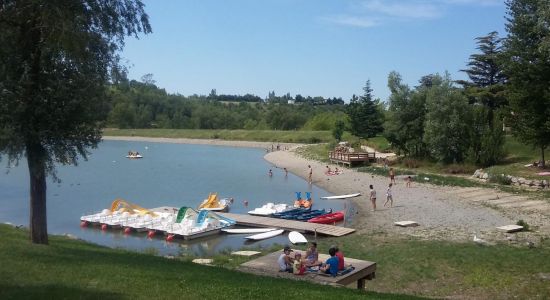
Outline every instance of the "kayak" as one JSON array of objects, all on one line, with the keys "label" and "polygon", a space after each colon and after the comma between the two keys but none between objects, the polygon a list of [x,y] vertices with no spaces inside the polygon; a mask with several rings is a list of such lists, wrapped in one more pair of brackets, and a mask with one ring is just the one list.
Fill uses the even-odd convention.
[{"label": "kayak", "polygon": [[310,219],[308,222],[313,223],[327,224],[331,224],[336,222],[341,221],[344,219],[344,214],[342,211],[338,211],[338,212],[326,214]]},{"label": "kayak", "polygon": [[334,199],[345,199],[359,196],[362,194],[360,193],[356,193],[352,194],[342,195],[335,196],[331,196],[321,197],[321,199],[331,200]]}]

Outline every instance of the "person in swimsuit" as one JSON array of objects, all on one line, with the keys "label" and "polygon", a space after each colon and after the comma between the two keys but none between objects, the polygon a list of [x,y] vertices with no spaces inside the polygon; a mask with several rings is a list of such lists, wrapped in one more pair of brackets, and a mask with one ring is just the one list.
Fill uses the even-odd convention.
[{"label": "person in swimsuit", "polygon": [[370,198],[369,196],[372,206],[372,211],[375,211],[376,209],[376,192],[373,187],[373,185],[370,185]]},{"label": "person in swimsuit", "polygon": [[384,208],[389,201],[390,203],[390,207],[393,207],[393,200],[391,188],[392,188],[392,183],[390,183],[387,190],[386,194],[387,198],[384,204]]},{"label": "person in swimsuit", "polygon": [[394,184],[396,183],[395,178],[395,173],[392,167],[391,169],[390,167],[389,171],[390,181],[393,185]]}]

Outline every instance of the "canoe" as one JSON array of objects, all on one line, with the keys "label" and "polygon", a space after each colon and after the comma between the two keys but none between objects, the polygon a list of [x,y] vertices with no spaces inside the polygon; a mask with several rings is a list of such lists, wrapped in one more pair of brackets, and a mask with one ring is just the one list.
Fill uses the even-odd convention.
[{"label": "canoe", "polygon": [[341,195],[333,196],[321,197],[321,199],[331,200],[336,199],[345,199],[359,196],[362,194],[360,193],[355,193],[353,194]]},{"label": "canoe", "polygon": [[292,244],[306,243],[308,242],[306,238],[300,233],[296,231],[293,231],[289,233],[289,239]]},{"label": "canoe", "polygon": [[327,224],[331,224],[340,221],[344,219],[344,213],[341,211],[337,211],[339,212],[331,213],[327,214],[316,217],[309,220],[308,221],[308,222],[313,223]]},{"label": "canoe", "polygon": [[320,210],[315,210],[308,213],[303,214],[296,217],[295,219],[299,221],[306,221],[315,217],[326,214],[332,212],[331,210],[327,211],[324,209]]},{"label": "canoe", "polygon": [[133,159],[138,159],[143,158],[143,156],[138,154],[139,155],[126,155],[126,158]]},{"label": "canoe", "polygon": [[311,211],[308,209],[299,208],[295,208],[283,212],[277,213],[272,214],[273,217],[280,218],[283,216],[291,215],[296,214],[300,214],[304,212]]},{"label": "canoe", "polygon": [[285,231],[282,229],[278,229],[280,230],[275,230],[267,232],[254,235],[246,237],[244,238],[251,240],[260,240],[273,237],[279,235],[283,233]]},{"label": "canoe", "polygon": [[223,232],[235,234],[242,234],[259,233],[263,233],[275,230],[278,228],[236,228],[238,229],[232,228],[225,228],[221,230]]}]

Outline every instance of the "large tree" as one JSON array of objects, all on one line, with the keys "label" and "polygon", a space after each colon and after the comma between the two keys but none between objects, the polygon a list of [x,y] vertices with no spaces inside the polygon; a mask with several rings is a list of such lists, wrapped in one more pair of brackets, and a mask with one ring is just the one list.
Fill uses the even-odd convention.
[{"label": "large tree", "polygon": [[80,156],[86,159],[88,148],[96,147],[101,137],[101,130],[106,113],[106,83],[120,75],[119,52],[124,45],[125,36],[152,32],[142,2],[138,0],[91,0],[69,1],[45,0],[2,0],[0,5],[0,153],[10,162],[17,162],[23,157],[27,158],[30,181],[30,235],[33,243],[47,244],[46,178],[49,174],[55,178],[55,164],[76,164]]},{"label": "large tree", "polygon": [[379,100],[373,98],[370,80],[368,80],[364,88],[364,94],[358,98],[354,96],[351,100],[349,106],[348,104],[347,112],[350,122],[350,130],[353,135],[364,138],[369,138],[375,136],[383,131],[383,115],[379,107]]},{"label": "large tree", "polygon": [[470,99],[470,103],[477,104],[473,109],[473,120],[470,155],[470,160],[480,165],[487,166],[496,163],[502,157],[504,142],[504,135],[502,129],[502,109],[508,104],[504,92],[507,79],[499,62],[499,57],[501,54],[501,47],[502,39],[500,39],[497,32],[493,30],[488,35],[476,38],[477,42],[477,49],[481,52],[470,55],[470,60],[468,64],[468,68],[461,71],[466,73],[470,77],[468,81],[461,80],[456,82],[464,86],[464,93]]},{"label": "large tree", "polygon": [[424,139],[430,150],[430,154],[441,163],[460,163],[464,161],[469,146],[470,136],[471,112],[466,97],[457,89],[453,87],[452,82],[448,73],[443,77],[436,75],[434,78],[432,87],[427,91],[426,106],[425,132]]},{"label": "large tree", "polygon": [[457,82],[465,87],[467,96],[471,97],[474,101],[487,107],[491,112],[507,104],[504,95],[504,85],[507,79],[502,70],[502,68],[499,64],[499,56],[501,53],[501,47],[502,39],[500,39],[497,32],[493,31],[488,35],[476,38],[477,42],[477,48],[481,53],[472,54],[467,65],[469,67],[460,71],[467,73],[469,81],[459,80]]},{"label": "large tree", "polygon": [[[389,98],[388,117],[385,126],[385,135],[389,142],[400,152],[404,152],[405,155],[420,156],[424,154],[425,145],[423,141],[424,131],[424,122],[426,111],[426,105],[425,103],[427,87],[422,84],[413,91],[407,85],[403,83],[400,75],[396,72],[391,72],[388,77],[388,87],[391,93]],[[422,79],[429,78],[425,76]],[[430,76],[430,83],[432,81]]]},{"label": "large tree", "polygon": [[508,34],[503,43],[503,65],[505,72],[509,79],[507,90],[512,115],[510,124],[515,135],[524,142],[540,149],[542,165],[545,166],[545,159],[544,154],[545,150],[550,144],[550,47],[550,8],[547,0],[509,0],[505,2],[508,10],[506,29]]}]

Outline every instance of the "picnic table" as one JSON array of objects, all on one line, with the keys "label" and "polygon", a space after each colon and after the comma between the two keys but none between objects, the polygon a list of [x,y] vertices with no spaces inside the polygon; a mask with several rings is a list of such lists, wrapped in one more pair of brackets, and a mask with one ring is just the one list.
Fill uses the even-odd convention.
[{"label": "picnic table", "polygon": [[[282,252],[282,248],[280,251],[274,252],[259,258],[243,263],[239,268],[239,270],[246,272],[271,276],[289,278],[299,280],[304,280],[322,284],[348,286],[356,282],[357,289],[365,289],[365,280],[371,280],[375,278],[376,264],[375,262],[367,261],[345,257],[345,264],[347,265],[351,264],[354,268],[351,272],[334,277],[321,274],[317,272],[307,272],[303,275],[296,275],[279,271],[277,260]],[[326,261],[330,256],[326,254],[319,254],[319,260]],[[293,249],[292,255],[297,251],[301,251]]]}]

